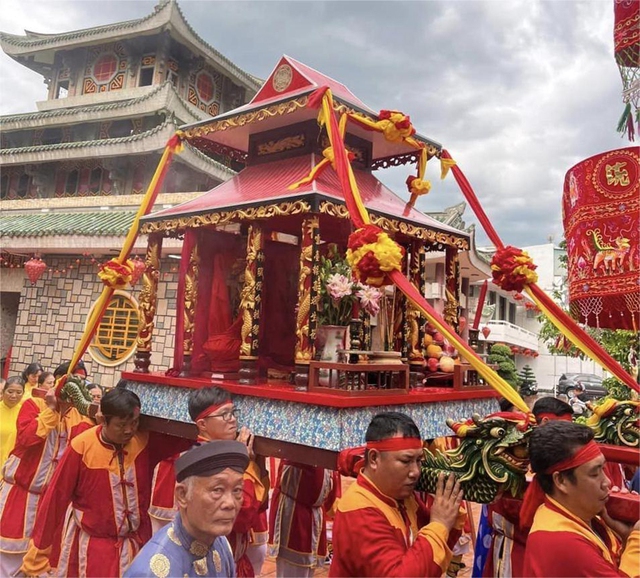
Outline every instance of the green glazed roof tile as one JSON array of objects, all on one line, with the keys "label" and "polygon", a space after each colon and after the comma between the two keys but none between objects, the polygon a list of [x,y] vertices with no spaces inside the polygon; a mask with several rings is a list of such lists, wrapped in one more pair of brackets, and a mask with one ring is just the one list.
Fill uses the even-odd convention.
[{"label": "green glazed roof tile", "polygon": [[49,213],[10,215],[6,213],[0,214],[0,235],[4,237],[39,237],[65,235],[103,236],[123,236],[127,234],[135,217],[135,211],[110,211],[63,213]]}]

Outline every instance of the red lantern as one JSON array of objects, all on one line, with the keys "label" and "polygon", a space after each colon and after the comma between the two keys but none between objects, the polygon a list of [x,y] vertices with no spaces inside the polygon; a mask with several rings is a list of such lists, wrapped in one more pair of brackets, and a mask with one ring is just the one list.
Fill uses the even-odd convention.
[{"label": "red lantern", "polygon": [[516,355],[517,354],[521,351],[520,350],[518,346],[511,346],[511,350],[512,354]]},{"label": "red lantern", "polygon": [[539,353],[534,351],[532,354],[533,357],[535,358],[539,357]]},{"label": "red lantern", "polygon": [[131,276],[130,285],[133,286],[137,283],[145,271],[146,270],[146,266],[144,261],[136,257],[133,261],[133,267]]},{"label": "red lantern", "polygon": [[513,297],[515,301],[520,301],[524,299],[524,295],[523,297],[522,293],[515,293]]},{"label": "red lantern", "polygon": [[32,258],[23,265],[25,269],[28,277],[32,285],[36,285],[35,284],[45,271],[47,267],[46,263],[39,258]]},{"label": "red lantern", "polygon": [[570,309],[579,323],[601,328],[637,330],[637,318],[640,300],[640,286],[637,281],[640,267],[640,197],[637,192],[640,182],[640,159],[637,148],[629,147],[600,154],[583,160],[568,171],[565,178],[563,200],[563,221],[567,246]]},{"label": "red lantern", "polygon": [[482,333],[485,339],[487,339],[491,332],[491,330],[488,326],[484,326],[481,330]]}]

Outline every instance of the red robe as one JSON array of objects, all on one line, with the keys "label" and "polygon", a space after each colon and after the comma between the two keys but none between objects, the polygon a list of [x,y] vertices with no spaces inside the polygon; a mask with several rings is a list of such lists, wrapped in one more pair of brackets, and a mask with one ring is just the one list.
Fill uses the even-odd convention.
[{"label": "red robe", "polygon": [[519,521],[519,515],[522,504],[522,500],[510,497],[502,497],[488,506],[489,516],[489,523],[493,531],[491,544],[482,576],[488,578],[520,578],[524,576],[523,571],[524,554],[528,531],[521,527]]},{"label": "red robe", "polygon": [[[246,553],[248,545],[254,540],[253,535],[255,531],[263,532],[267,529],[263,526],[268,504],[269,479],[265,474],[264,480],[260,474],[260,469],[255,462],[251,461],[244,475],[243,502],[242,507],[234,524],[232,533],[227,537],[232,547],[236,564],[237,576],[241,578],[254,576],[253,567]],[[177,510],[174,499],[175,479],[174,463],[179,454],[159,463],[154,472],[151,503],[148,514],[162,521],[169,521],[173,518]],[[210,441],[199,437],[197,441],[202,442]]]},{"label": "red robe", "polygon": [[[446,571],[452,557],[451,549],[461,535],[459,531],[450,532],[439,522],[428,523],[429,517],[426,507],[415,495],[400,502],[384,494],[361,472],[355,483],[348,488],[338,504],[333,526],[333,557],[329,573],[329,577],[393,577],[439,577]],[[461,527],[464,522],[463,517],[459,516],[457,527]]]},{"label": "red robe", "polygon": [[326,556],[326,528],[325,511],[331,508],[340,488],[339,475],[325,469],[282,460],[279,469],[269,514],[269,542],[271,555],[281,558],[292,564],[303,567],[312,568],[322,564]]},{"label": "red robe", "polygon": [[67,446],[68,441],[94,425],[92,421],[84,417],[74,408],[69,409],[64,416],[48,407],[42,398],[29,398],[24,403],[18,415],[16,444],[4,467],[4,476],[0,484],[0,552],[15,554],[26,552],[32,535],[37,507]]},{"label": "red robe", "polygon": [[68,506],[71,505],[71,515],[65,526],[58,569],[58,576],[115,577],[121,576],[140,548],[152,536],[148,512],[153,466],[165,455],[185,446],[185,440],[169,441],[171,437],[140,431],[123,447],[117,447],[103,441],[101,437],[102,426],[97,426],[75,437],[64,454],[38,509],[38,523],[21,570],[30,576],[39,575],[48,570],[48,557],[55,540],[56,530],[63,525]]},{"label": "red robe", "polygon": [[590,526],[546,495],[544,504],[540,506],[536,512],[526,547],[523,572],[526,577],[620,577],[637,576],[640,571],[640,531],[632,531],[628,538],[623,552],[618,538],[599,516],[594,518]]}]

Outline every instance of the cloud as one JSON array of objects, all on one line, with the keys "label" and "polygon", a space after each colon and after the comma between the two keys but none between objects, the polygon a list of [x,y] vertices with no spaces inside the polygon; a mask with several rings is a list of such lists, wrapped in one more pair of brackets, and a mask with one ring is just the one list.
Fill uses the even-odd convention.
[{"label": "cloud", "polygon": [[[346,84],[356,95],[373,108],[398,108],[410,115],[419,132],[445,145],[467,176],[498,233],[506,243],[522,246],[546,242],[548,236],[561,237],[560,207],[564,174],[573,164],[596,153],[627,145],[614,130],[621,112],[621,83],[613,57],[613,10],[611,2],[584,0],[557,2],[535,0],[485,1],[357,2],[289,2],[248,0],[240,2],[180,1],[185,16],[200,36],[239,66],[265,79],[283,52]],[[18,34],[25,28],[42,32],[59,32],[140,17],[153,11],[154,1],[99,2],[70,0],[4,0],[2,30]],[[47,96],[40,77],[0,54],[0,113],[22,112]],[[424,211],[436,211],[464,200],[451,175],[441,182],[436,162],[427,170],[434,189],[417,204]],[[402,196],[406,194],[404,182],[410,167],[398,167],[376,175]],[[486,236],[478,229],[478,244],[487,243]],[[476,222],[469,209],[465,217],[467,223]]]}]

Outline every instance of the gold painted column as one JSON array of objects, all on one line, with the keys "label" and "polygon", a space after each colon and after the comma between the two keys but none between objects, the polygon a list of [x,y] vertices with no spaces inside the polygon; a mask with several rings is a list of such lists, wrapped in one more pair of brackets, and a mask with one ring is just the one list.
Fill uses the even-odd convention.
[{"label": "gold painted column", "polygon": [[319,218],[315,215],[303,220],[301,233],[298,292],[298,301],[296,321],[295,368],[295,383],[297,388],[304,389],[308,386],[309,370],[309,362],[313,359],[314,351],[314,344],[318,322],[317,313],[320,288],[319,271],[319,261],[320,257],[318,248],[320,240],[319,225]]},{"label": "gold painted column", "polygon": [[[415,307],[410,304],[407,313],[409,324],[409,350],[408,354],[410,366],[410,382],[413,387],[420,386],[424,375],[424,341],[426,321]],[[411,248],[409,271],[409,276],[411,281],[416,287],[421,295],[425,297],[426,289],[426,249],[423,243],[417,240],[412,243]]]},{"label": "gold painted column", "polygon": [[459,291],[459,287],[460,283],[459,279],[460,273],[458,249],[451,247],[446,247],[445,254],[445,290],[446,300],[443,315],[445,321],[453,328],[457,331],[458,325]]},{"label": "gold painted column", "polygon": [[190,374],[193,349],[193,344],[195,313],[197,304],[198,284],[198,280],[200,260],[199,254],[198,239],[196,238],[189,254],[189,262],[185,278],[183,326],[183,363],[181,376],[189,376]]},{"label": "gold painted column", "polygon": [[261,298],[264,270],[264,239],[262,231],[259,225],[254,224],[249,227],[247,239],[247,250],[244,285],[242,291],[240,306],[242,317],[240,357],[240,384],[255,384],[258,373],[257,362],[258,358]]},{"label": "gold painted column", "polygon": [[135,367],[134,372],[149,373],[152,342],[152,338],[157,301],[158,280],[160,275],[160,260],[162,245],[162,236],[158,234],[151,234],[148,238],[147,250],[145,258],[145,270],[142,278],[143,286],[138,300],[139,304],[140,326],[136,343],[136,352],[134,361]]}]

